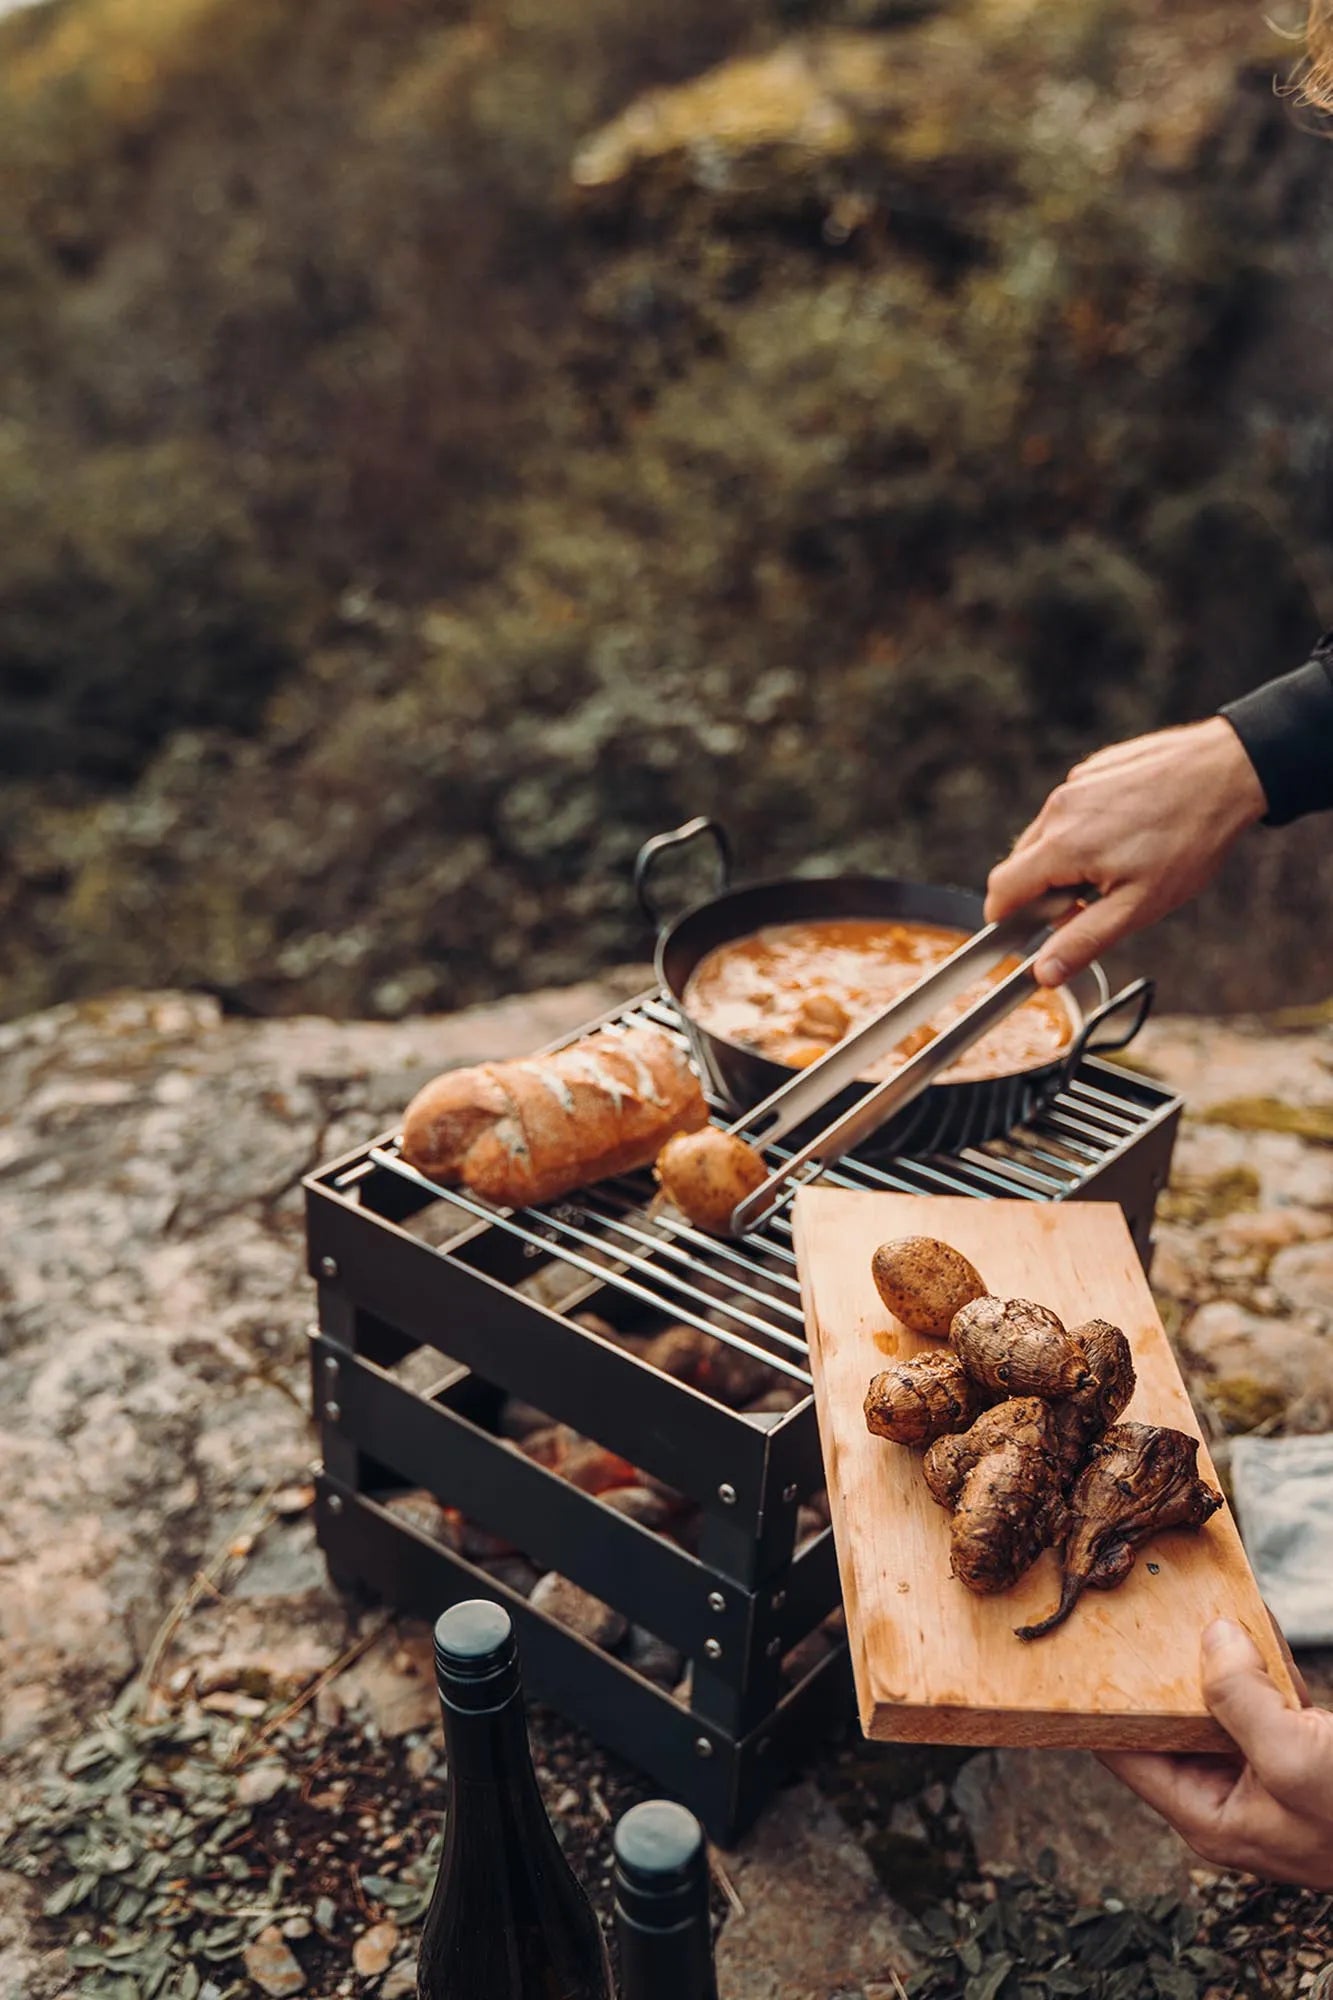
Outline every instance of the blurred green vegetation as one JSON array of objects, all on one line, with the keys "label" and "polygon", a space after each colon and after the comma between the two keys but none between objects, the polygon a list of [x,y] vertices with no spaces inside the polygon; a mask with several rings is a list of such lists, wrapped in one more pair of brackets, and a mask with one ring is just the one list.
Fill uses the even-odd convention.
[{"label": "blurred green vegetation", "polygon": [[[1332,607],[1329,344],[1298,382],[1272,337],[1292,299],[1333,284],[1333,153],[1271,91],[1289,54],[1251,10],[1185,0],[755,0],[55,0],[0,23],[0,465],[0,1013],[119,983],[204,985],[243,1009],[403,1012],[565,978],[646,948],[627,889],[637,843],[698,810],[726,818],[749,870],[856,864],[974,883],[1071,760],[1112,735],[1191,716],[1299,659]],[[1333,857],[1300,835],[1256,842],[1218,895],[1152,944],[1174,1000],[1255,1005],[1323,990]]]}]

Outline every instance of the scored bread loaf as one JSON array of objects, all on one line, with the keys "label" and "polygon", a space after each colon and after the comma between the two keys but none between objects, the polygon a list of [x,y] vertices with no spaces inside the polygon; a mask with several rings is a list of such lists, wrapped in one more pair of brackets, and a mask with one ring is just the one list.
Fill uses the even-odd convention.
[{"label": "scored bread loaf", "polygon": [[649,1164],[673,1133],[697,1130],[707,1122],[707,1108],[697,1079],[680,1044],[658,1028],[633,1024],[602,1029],[554,1053],[446,1072],[428,1083],[412,1100],[405,1115],[401,1153],[406,1162],[435,1181],[464,1184],[480,1196],[504,1206],[524,1206],[549,1201],[580,1186]]}]

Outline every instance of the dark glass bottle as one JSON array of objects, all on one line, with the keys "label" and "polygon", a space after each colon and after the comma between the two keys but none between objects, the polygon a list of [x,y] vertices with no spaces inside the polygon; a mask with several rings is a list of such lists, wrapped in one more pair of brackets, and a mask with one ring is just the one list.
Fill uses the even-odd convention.
[{"label": "dark glass bottle", "polygon": [[598,1921],[560,1849],[540,1797],[529,1748],[515,1634],[508,1614],[495,1602],[476,1600],[456,1605],[440,1617],[435,1629],[435,1653],[448,1762],[447,1815],[443,1858],[423,1932],[418,1964],[419,2000],[613,2000],[609,1966]]},{"label": "dark glass bottle", "polygon": [[615,1925],[620,1956],[622,2000],[718,2000],[711,1945],[706,1847],[702,1827],[685,1808],[665,1801],[648,1801],[633,1808],[619,1820],[614,1837]]}]

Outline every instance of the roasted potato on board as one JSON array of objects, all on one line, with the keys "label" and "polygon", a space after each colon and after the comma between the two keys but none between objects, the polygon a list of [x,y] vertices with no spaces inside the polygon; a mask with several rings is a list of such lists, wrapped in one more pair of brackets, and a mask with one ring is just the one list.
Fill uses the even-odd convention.
[{"label": "roasted potato on board", "polygon": [[969,1260],[947,1243],[925,1236],[911,1236],[882,1244],[873,1254],[872,1272],[880,1297],[888,1308],[912,1333],[940,1339],[947,1338],[952,1320],[962,1307],[986,1293],[986,1284]]}]

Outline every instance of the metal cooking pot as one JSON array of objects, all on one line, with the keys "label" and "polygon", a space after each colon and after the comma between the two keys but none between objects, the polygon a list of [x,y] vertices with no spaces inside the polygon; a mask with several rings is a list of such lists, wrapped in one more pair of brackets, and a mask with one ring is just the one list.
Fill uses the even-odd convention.
[{"label": "metal cooking pot", "polygon": [[[642,910],[657,931],[656,966],[661,984],[673,998],[702,1077],[736,1116],[760,1103],[796,1072],[789,1067],[699,1025],[686,1011],[683,995],[692,973],[709,951],[775,924],[845,918],[871,918],[938,925],[971,935],[983,922],[983,897],[975,892],[868,875],[784,878],[736,888],[731,885],[731,846],[723,826],[701,817],[645,842],[636,859],[633,882]],[[899,1154],[955,1153],[997,1137],[1023,1122],[1067,1084],[1085,1055],[1125,1047],[1141,1029],[1154,1000],[1153,982],[1140,977],[1111,997],[1103,970],[1095,962],[1061,990],[1071,1021],[1071,1042],[1055,1061],[984,1080],[935,1082],[857,1150],[868,1160]],[[706,837],[716,846],[718,892],[674,919],[665,922],[650,890],[654,863],[663,852]],[[831,1121],[864,1093],[858,1088],[840,1093],[808,1131],[790,1135],[793,1146]],[[1103,1037],[1097,1032],[1117,1015],[1129,1018]]]}]

